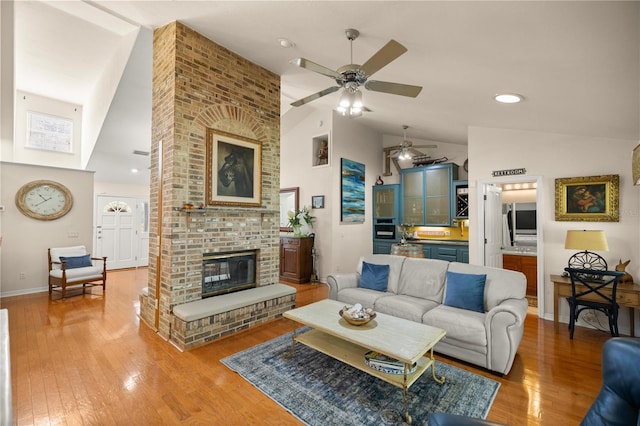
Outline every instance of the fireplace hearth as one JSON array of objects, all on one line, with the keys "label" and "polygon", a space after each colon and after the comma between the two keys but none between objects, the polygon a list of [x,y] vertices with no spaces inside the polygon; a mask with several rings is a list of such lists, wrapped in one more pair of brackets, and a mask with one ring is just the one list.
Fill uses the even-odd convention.
[{"label": "fireplace hearth", "polygon": [[202,299],[210,297],[256,287],[256,262],[257,254],[255,250],[244,251],[220,253],[207,253],[203,255],[203,260]]}]

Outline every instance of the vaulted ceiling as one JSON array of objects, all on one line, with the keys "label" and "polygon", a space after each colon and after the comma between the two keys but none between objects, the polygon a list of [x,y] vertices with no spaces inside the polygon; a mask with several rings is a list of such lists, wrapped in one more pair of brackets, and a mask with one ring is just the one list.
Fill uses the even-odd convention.
[{"label": "vaulted ceiling", "polygon": [[[151,29],[178,20],[223,46],[281,76],[282,114],[298,99],[336,84],[332,79],[292,65],[292,59],[300,56],[334,70],[350,62],[350,45],[343,31],[348,28],[358,29],[361,34],[353,43],[353,62],[362,64],[392,38],[409,48],[407,52],[374,74],[374,79],[423,86],[422,92],[415,98],[364,91],[364,104],[372,110],[357,120],[383,134],[402,135],[402,124],[410,125],[410,138],[466,144],[468,126],[489,126],[640,141],[640,3],[602,1],[545,2],[331,1],[98,1],[17,1],[16,9],[16,61],[16,84],[18,89],[80,104],[111,54],[118,39],[139,25],[145,29],[132,55],[106,119],[88,168],[97,169],[97,179],[112,174],[127,174],[113,169],[128,163],[132,150],[148,150],[150,145]],[[512,106],[495,103],[492,95],[509,91],[524,95],[524,102]],[[299,108],[335,108],[340,94],[333,93]],[[290,48],[282,48],[279,39],[284,37],[295,44]],[[148,158],[137,158],[148,164]]]}]

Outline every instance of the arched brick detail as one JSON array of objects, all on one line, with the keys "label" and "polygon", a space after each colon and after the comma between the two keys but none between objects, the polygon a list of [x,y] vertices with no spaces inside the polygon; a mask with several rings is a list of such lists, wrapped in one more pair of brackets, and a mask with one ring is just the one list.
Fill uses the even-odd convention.
[{"label": "arched brick detail", "polygon": [[232,134],[263,142],[267,141],[267,135],[261,122],[255,118],[255,116],[236,106],[227,104],[220,104],[210,106],[200,113],[192,123],[192,130],[189,137],[204,140],[207,128],[223,131]]}]

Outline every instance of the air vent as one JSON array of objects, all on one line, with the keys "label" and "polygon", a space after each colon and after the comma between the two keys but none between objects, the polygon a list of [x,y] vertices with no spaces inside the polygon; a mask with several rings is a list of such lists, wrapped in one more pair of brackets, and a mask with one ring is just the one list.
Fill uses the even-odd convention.
[{"label": "air vent", "polygon": [[150,152],[146,151],[135,150],[134,149],[133,154],[138,155],[145,156],[149,156],[150,154]]}]

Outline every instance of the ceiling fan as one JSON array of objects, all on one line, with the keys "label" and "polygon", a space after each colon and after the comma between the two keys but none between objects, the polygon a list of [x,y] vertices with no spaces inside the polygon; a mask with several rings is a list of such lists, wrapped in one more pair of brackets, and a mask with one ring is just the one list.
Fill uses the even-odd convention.
[{"label": "ceiling fan", "polygon": [[427,148],[437,148],[436,144],[428,145],[413,145],[413,142],[407,139],[406,130],[410,127],[407,125],[403,125],[403,140],[399,145],[383,148],[385,164],[384,176],[388,176],[392,175],[390,168],[390,164],[392,161],[397,171],[400,171],[398,160],[408,160],[414,158],[414,160],[419,157],[423,161],[428,160],[430,157],[417,150],[418,148],[422,149]]},{"label": "ceiling fan", "polygon": [[342,88],[346,89],[339,101],[341,106],[345,105],[349,102],[348,107],[356,107],[361,114],[363,108],[362,101],[362,94],[359,89],[361,85],[367,90],[411,97],[416,97],[423,87],[397,83],[373,80],[368,80],[373,74],[406,52],[406,48],[395,40],[391,40],[362,65],[353,64],[353,42],[359,35],[359,31],[354,29],[346,29],[345,33],[347,38],[351,43],[351,63],[340,67],[335,71],[304,58],[297,58],[291,61],[295,65],[334,79],[337,85],[332,86],[291,103],[292,106],[298,107],[324,96],[335,92]]}]

